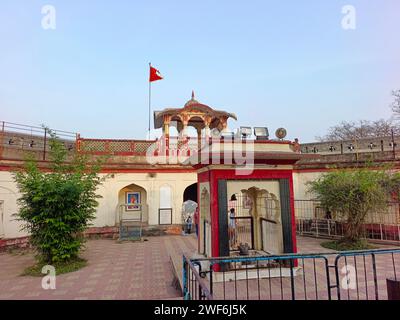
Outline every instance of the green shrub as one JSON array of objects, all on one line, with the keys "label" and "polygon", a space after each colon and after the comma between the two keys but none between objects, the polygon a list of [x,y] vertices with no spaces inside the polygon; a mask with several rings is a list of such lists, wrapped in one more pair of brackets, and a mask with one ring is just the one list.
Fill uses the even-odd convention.
[{"label": "green shrub", "polygon": [[76,153],[67,163],[67,152],[62,144],[53,133],[49,130],[51,136],[50,147],[51,170],[46,172],[38,168],[37,163],[32,159],[26,159],[25,169],[14,173],[14,179],[18,186],[21,196],[18,200],[19,206],[19,211],[16,215],[18,220],[23,221],[23,229],[30,233],[30,241],[36,250],[40,262],[51,263],[59,263],[78,258],[78,254],[84,242],[83,232],[94,217],[95,209],[98,204],[96,190],[102,181],[98,175],[100,167],[100,162],[91,165],[86,157]]},{"label": "green shrub", "polygon": [[365,239],[361,239],[356,241],[347,241],[345,238],[344,240],[332,241],[322,242],[320,246],[337,251],[360,250],[371,249],[376,249],[376,246],[370,245]]},{"label": "green shrub", "polygon": [[362,237],[362,228],[367,214],[382,210],[387,207],[387,203],[391,195],[399,190],[399,175],[384,169],[377,170],[367,166],[367,168],[347,170],[336,170],[323,175],[315,181],[309,182],[309,192],[312,192],[321,203],[324,208],[340,216],[346,220],[345,241],[356,242]]},{"label": "green shrub", "polygon": [[[59,275],[65,273],[73,272],[78,270],[86,266],[88,262],[84,259],[77,257],[79,258],[74,258],[67,261],[57,262],[52,264],[55,268],[58,276]],[[42,269],[46,264],[47,266],[47,262],[40,262],[36,264],[25,269],[21,275],[24,276],[29,276],[42,277],[45,275],[42,273]]]}]

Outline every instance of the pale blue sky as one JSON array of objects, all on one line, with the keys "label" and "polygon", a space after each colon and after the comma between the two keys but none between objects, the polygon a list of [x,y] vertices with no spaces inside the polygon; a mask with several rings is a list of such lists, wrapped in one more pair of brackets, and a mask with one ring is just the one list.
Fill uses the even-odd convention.
[{"label": "pale blue sky", "polygon": [[[36,125],[43,123],[57,129],[80,132],[84,137],[133,138],[142,139],[146,135],[148,119],[148,61],[158,68],[166,79],[153,83],[152,110],[168,107],[181,107],[188,100],[193,88],[198,100],[215,108],[237,113],[238,121],[230,121],[231,129],[241,125],[268,126],[271,133],[281,126],[287,128],[289,138],[298,137],[301,142],[308,142],[342,120],[375,119],[390,117],[391,90],[400,88],[400,0],[340,0],[222,1],[76,1],[46,1],[0,0],[0,120]],[[357,30],[342,30],[342,5],[352,4],[357,10]],[[41,26],[41,9],[46,3],[56,7],[56,30],[44,30]]]}]

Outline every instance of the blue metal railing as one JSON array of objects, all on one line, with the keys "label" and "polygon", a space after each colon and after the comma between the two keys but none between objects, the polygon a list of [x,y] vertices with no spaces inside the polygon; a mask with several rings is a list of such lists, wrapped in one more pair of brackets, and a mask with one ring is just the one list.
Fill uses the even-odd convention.
[{"label": "blue metal railing", "polygon": [[345,298],[349,300],[356,299],[387,299],[384,281],[389,277],[400,280],[400,249],[375,249],[354,251],[304,254],[290,254],[255,256],[247,256],[189,259],[183,256],[183,291],[185,299],[240,299],[305,300],[336,299],[340,300]]}]

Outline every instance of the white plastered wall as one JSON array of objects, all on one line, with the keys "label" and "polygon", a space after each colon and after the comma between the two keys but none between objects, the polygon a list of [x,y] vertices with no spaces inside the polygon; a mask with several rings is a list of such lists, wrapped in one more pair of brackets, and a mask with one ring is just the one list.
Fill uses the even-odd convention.
[{"label": "white plastered wall", "polygon": [[171,190],[172,218],[172,224],[181,224],[181,211],[183,200],[183,194],[185,189],[190,185],[197,182],[197,177],[196,173],[157,173],[154,177],[150,177],[147,173],[116,173],[107,177],[98,193],[104,197],[100,199],[94,224],[99,227],[104,226],[113,226],[117,220],[118,205],[125,203],[124,192],[119,192],[124,188],[133,184],[142,188],[146,191],[146,200],[142,197],[142,201],[147,207],[146,217],[149,225],[158,225],[158,210],[160,206],[160,187],[170,186]]},{"label": "white plastered wall", "polygon": [[13,215],[18,212],[17,200],[20,196],[16,184],[13,180],[12,173],[5,171],[0,171],[0,201],[4,202],[2,203],[3,208],[2,217],[0,217],[0,238],[9,238],[22,237],[27,235],[26,232],[21,230],[22,225]]},{"label": "white plastered wall", "polygon": [[323,173],[324,172],[296,172],[294,173],[293,174],[293,182],[294,196],[295,200],[304,200],[313,199],[313,195],[312,194],[307,192],[307,182],[313,181],[319,178]]},{"label": "white plastered wall", "polygon": [[[184,190],[190,185],[197,182],[197,173],[157,173],[155,177],[151,177],[146,173],[116,173],[113,178],[109,177],[105,181],[98,189],[98,194],[103,197],[98,199],[99,203],[96,214],[96,218],[91,224],[97,227],[114,226],[117,219],[117,212],[119,201],[119,191],[130,184],[135,184],[145,189],[147,194],[148,216],[148,221],[149,225],[158,225],[158,211],[160,204],[160,186],[171,186],[172,224],[181,224],[181,212]],[[12,238],[25,236],[26,232],[20,230],[21,224],[12,215],[18,212],[17,200],[20,196],[15,183],[10,172],[4,171],[0,171],[0,199],[3,203],[3,216],[0,220],[0,238]],[[306,191],[307,187],[306,182],[314,180],[321,176],[322,172],[295,172],[293,176],[294,191],[295,199],[301,200],[313,198]],[[240,181],[240,183],[232,184],[228,183],[228,195],[238,192],[242,189],[247,189],[252,186],[256,186],[278,195],[279,195],[279,188],[277,184],[272,181]]]},{"label": "white plastered wall", "polygon": [[[181,224],[181,211],[182,207],[184,190],[190,185],[197,182],[197,173],[157,173],[154,177],[150,177],[147,173],[116,173],[112,175],[107,175],[108,177],[98,189],[98,194],[103,197],[98,199],[99,205],[96,213],[96,217],[91,226],[98,227],[111,226],[115,226],[117,219],[118,205],[125,202],[124,198],[119,200],[120,190],[129,185],[135,184],[145,189],[147,194],[148,222],[149,225],[158,225],[158,211],[160,204],[160,187],[167,185],[171,187],[172,224]],[[16,221],[12,215],[18,211],[17,204],[17,200],[20,196],[15,183],[10,172],[4,171],[0,171],[0,199],[3,203],[3,220],[0,219],[0,238],[13,238],[25,236],[26,232],[20,232],[21,222]]]}]

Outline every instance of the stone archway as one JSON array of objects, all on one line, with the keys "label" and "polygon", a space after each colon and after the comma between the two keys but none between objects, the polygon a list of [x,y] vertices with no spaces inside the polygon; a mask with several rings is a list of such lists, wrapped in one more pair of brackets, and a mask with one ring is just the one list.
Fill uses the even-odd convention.
[{"label": "stone archway", "polygon": [[281,209],[280,202],[276,195],[263,189],[254,186],[247,189],[240,190],[244,197],[248,197],[250,201],[249,215],[253,218],[253,229],[254,249],[266,251],[272,253],[279,253],[283,252],[283,241],[281,217]]}]

